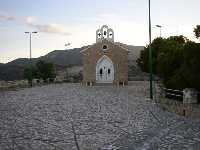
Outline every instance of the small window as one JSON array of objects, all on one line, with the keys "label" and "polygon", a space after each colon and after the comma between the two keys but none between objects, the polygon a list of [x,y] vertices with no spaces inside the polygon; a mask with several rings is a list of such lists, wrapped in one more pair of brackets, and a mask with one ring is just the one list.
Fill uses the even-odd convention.
[{"label": "small window", "polygon": [[112,73],[111,72],[110,68],[109,70],[108,68],[108,74]]},{"label": "small window", "polygon": [[103,50],[107,50],[108,46],[107,48],[107,45],[103,45]]},{"label": "small window", "polygon": [[100,75],[104,74],[103,73],[102,67],[100,70]]}]

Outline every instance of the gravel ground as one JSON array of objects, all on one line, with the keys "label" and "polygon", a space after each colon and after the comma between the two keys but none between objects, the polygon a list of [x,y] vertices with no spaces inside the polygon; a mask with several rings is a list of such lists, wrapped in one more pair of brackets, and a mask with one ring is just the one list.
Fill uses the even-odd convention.
[{"label": "gravel ground", "polygon": [[193,121],[162,110],[148,99],[148,83],[139,81],[133,82],[130,86],[122,87],[102,86],[86,87],[79,84],[55,84],[39,87],[28,88],[15,91],[8,91],[0,92],[0,150],[52,150],[127,150],[154,150],[158,149],[169,150],[200,150],[200,121]]}]

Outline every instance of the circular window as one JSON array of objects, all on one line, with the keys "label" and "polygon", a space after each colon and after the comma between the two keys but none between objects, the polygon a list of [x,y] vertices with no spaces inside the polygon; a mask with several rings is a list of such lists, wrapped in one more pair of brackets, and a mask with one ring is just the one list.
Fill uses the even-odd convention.
[{"label": "circular window", "polygon": [[103,45],[103,50],[107,50],[108,46],[107,48],[107,45]]}]

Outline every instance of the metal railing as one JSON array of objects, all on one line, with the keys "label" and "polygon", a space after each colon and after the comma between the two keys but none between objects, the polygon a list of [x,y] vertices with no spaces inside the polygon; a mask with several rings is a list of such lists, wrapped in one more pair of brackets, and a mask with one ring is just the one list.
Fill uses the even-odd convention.
[{"label": "metal railing", "polygon": [[162,88],[165,96],[167,98],[176,100],[181,101],[183,101],[183,91],[175,89],[172,89]]}]

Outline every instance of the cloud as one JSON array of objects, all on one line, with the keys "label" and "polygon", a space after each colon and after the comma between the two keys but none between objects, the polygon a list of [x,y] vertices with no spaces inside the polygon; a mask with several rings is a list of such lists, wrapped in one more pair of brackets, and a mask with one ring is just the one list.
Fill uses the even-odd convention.
[{"label": "cloud", "polygon": [[70,35],[69,31],[68,33],[66,27],[64,25],[55,23],[44,24],[40,24],[37,22],[37,18],[32,16],[29,16],[25,18],[25,20],[26,24],[34,28],[39,32],[48,33],[59,34],[66,35]]},{"label": "cloud", "polygon": [[24,22],[28,24],[31,25],[37,21],[37,18],[32,16],[29,16],[24,19],[26,21]]},{"label": "cloud", "polygon": [[57,34],[66,35],[70,35],[70,34],[67,30],[67,29],[64,25],[55,23],[51,23],[43,24],[38,23],[37,18],[33,16],[29,16],[21,18],[22,17],[12,16],[0,14],[0,21],[11,21],[20,23],[24,24],[33,28],[35,28],[36,31],[46,33]]},{"label": "cloud", "polygon": [[13,16],[6,15],[0,14],[0,21],[14,21],[16,18]]},{"label": "cloud", "polygon": [[69,31],[68,33],[65,27],[63,25],[59,24],[54,24],[54,23],[52,24],[43,24],[45,25],[37,24],[32,24],[31,26],[35,27],[39,32],[49,33],[53,33],[66,35],[70,35]]},{"label": "cloud", "polygon": [[96,16],[92,17],[85,18],[87,17],[83,18],[79,18],[79,20],[89,22],[95,22],[99,23],[106,22],[110,20],[117,19],[115,18],[120,17],[116,14],[110,13],[105,13],[101,14],[97,14]]}]

